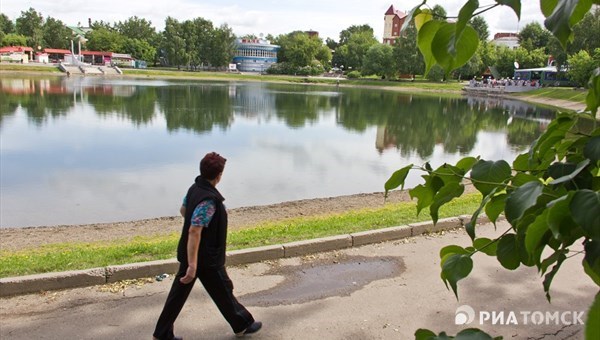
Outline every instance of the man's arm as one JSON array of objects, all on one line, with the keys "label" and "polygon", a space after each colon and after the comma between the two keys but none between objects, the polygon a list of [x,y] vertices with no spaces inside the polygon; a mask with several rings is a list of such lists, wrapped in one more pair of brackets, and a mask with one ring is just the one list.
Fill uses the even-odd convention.
[{"label": "man's arm", "polygon": [[201,238],[202,227],[190,227],[188,234],[187,249],[187,253],[188,267],[186,271],[186,275],[180,279],[180,283],[187,284],[192,283],[196,276],[198,255],[199,246]]}]

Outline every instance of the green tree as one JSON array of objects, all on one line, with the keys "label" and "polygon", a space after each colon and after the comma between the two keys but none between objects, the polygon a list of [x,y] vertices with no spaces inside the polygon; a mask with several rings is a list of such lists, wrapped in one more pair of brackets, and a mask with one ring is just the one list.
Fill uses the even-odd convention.
[{"label": "green tree", "polygon": [[[466,157],[454,164],[444,164],[434,170],[429,163],[416,167],[411,164],[395,172],[385,184],[386,191],[403,186],[409,172],[414,169],[424,172],[425,183],[409,190],[410,196],[417,199],[417,213],[428,207],[433,220],[437,223],[439,207],[464,194],[464,181],[471,182],[482,195],[481,204],[465,227],[472,243],[471,247],[447,246],[440,251],[441,278],[458,298],[457,283],[469,275],[473,268],[472,256],[477,253],[483,253],[497,258],[501,266],[512,271],[520,266],[536,266],[544,278],[542,287],[550,301],[550,284],[563,263],[581,254],[583,271],[600,287],[600,130],[596,117],[600,103],[600,68],[596,68],[589,82],[586,111],[582,113],[569,112],[558,114],[545,131],[532,145],[529,151],[517,157],[513,162],[484,160],[477,157]],[[462,6],[456,23],[445,23],[430,18],[419,30],[418,43],[429,68],[439,64],[448,72],[466,63],[477,51],[478,39],[474,30],[470,34],[467,23],[478,10],[478,2],[469,0]],[[564,48],[573,37],[573,28],[596,1],[548,1],[540,0],[542,11],[547,18],[545,24]],[[502,212],[511,226],[495,240],[477,237],[476,223],[479,215],[484,212],[494,224]],[[600,334],[600,291],[591,303],[586,326],[586,339],[597,339]],[[456,339],[492,339],[489,335],[477,329],[468,329],[457,334]],[[522,1],[497,0],[495,5],[487,7],[485,11],[507,4],[520,18]],[[429,330],[420,329],[415,334],[416,339],[451,339],[443,332],[438,335]],[[411,11],[408,20],[418,16],[428,16],[421,8],[424,2]],[[583,244],[583,252],[572,252],[571,247],[575,244]]]},{"label": "green tree", "polygon": [[48,17],[45,22],[43,26],[43,39],[45,47],[56,48],[64,49],[69,48],[69,41],[72,35],[72,31],[64,25],[62,21],[55,19],[51,17]]},{"label": "green tree", "polygon": [[414,22],[411,22],[406,28],[393,46],[397,67],[400,74],[412,75],[413,80],[417,74],[423,74],[425,67],[423,57],[420,52],[417,45],[417,31]]},{"label": "green tree", "polygon": [[481,16],[477,16],[473,18],[472,18],[469,23],[477,32],[480,41],[485,42],[488,40],[489,36],[489,28],[487,23],[485,19]]},{"label": "green tree", "polygon": [[130,39],[137,39],[142,41],[146,41],[150,43],[154,41],[156,33],[155,29],[152,25],[151,21],[133,16],[123,22],[119,22],[115,24],[116,30],[122,35]]},{"label": "green tree", "polygon": [[370,75],[374,74],[388,79],[395,78],[397,69],[392,46],[385,44],[381,44],[377,43],[377,44],[372,45],[366,53],[362,67],[362,75]]},{"label": "green tree", "polygon": [[207,59],[210,64],[217,67],[227,66],[233,58],[235,51],[235,42],[236,38],[231,28],[227,25],[223,25],[214,29],[211,41],[211,46],[209,49]]},{"label": "green tree", "polygon": [[27,39],[25,36],[16,34],[14,33],[9,33],[4,36],[1,42],[1,46],[26,46],[27,44]]},{"label": "green tree", "polygon": [[571,80],[579,86],[581,87],[585,86],[593,73],[594,69],[600,65],[600,48],[597,48],[593,56],[590,56],[586,50],[582,50],[568,58],[569,70],[567,74],[570,80]]},{"label": "green tree", "polygon": [[374,35],[369,30],[364,30],[359,32],[358,32],[351,35],[346,43],[342,45],[338,48],[337,53],[341,54],[345,63],[344,65],[346,70],[354,69],[355,70],[360,70],[365,56],[370,47],[378,43]]},{"label": "green tree", "polygon": [[340,37],[338,46],[347,44],[349,41],[351,36],[358,33],[365,33],[368,35],[374,35],[374,33],[373,28],[368,25],[369,24],[365,24],[363,25],[353,25],[341,31],[339,35]]},{"label": "green tree", "polygon": [[27,37],[27,45],[35,49],[43,44],[43,28],[44,20],[41,14],[36,11],[32,8],[30,8],[26,11],[22,11],[20,17],[16,19],[16,33],[23,35]]},{"label": "green tree", "polygon": [[139,60],[143,60],[147,62],[151,62],[155,59],[156,49],[152,46],[147,41],[138,39],[124,38],[122,48],[119,52],[130,54],[134,58]]},{"label": "green tree", "polygon": [[14,25],[12,21],[8,18],[8,16],[3,13],[0,13],[0,32],[2,32],[5,34],[14,33]]},{"label": "green tree", "polygon": [[124,50],[125,42],[126,39],[121,34],[114,30],[112,30],[102,27],[92,30],[86,34],[87,41],[86,48],[90,50],[101,51],[120,52],[121,54]]},{"label": "green tree", "polygon": [[277,39],[277,43],[281,48],[277,58],[284,62],[289,62],[294,68],[303,67],[311,65],[312,61],[317,59],[318,52],[321,52],[321,48],[323,44],[321,39],[316,37],[310,37],[306,32],[296,31],[284,35],[280,35]]},{"label": "green tree", "polygon": [[518,34],[520,46],[524,48],[529,51],[541,48],[546,48],[550,40],[552,35],[549,31],[544,28],[537,22],[533,22],[526,25]]},{"label": "green tree", "polygon": [[582,50],[587,51],[590,55],[593,54],[595,49],[600,48],[600,6],[597,6],[587,13],[581,21],[573,27],[573,31],[574,35],[573,40],[569,45],[567,50],[570,55]]},{"label": "green tree", "polygon": [[188,65],[189,59],[190,59],[186,48],[186,42],[183,37],[183,25],[175,19],[171,17],[167,17],[165,21],[165,29],[163,32],[164,39],[163,40],[163,47],[165,51],[167,62],[166,64],[175,65],[179,68],[184,65]]}]

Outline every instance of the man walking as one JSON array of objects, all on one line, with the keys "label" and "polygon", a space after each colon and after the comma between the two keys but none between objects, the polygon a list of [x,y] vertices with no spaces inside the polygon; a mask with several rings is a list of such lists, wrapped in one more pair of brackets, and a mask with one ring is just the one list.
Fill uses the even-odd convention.
[{"label": "man walking", "polygon": [[154,331],[154,338],[160,340],[183,339],[174,335],[174,323],[185,303],[197,277],[201,282],[210,296],[237,336],[243,336],[257,332],[262,326],[262,322],[257,322],[246,308],[237,301],[233,294],[233,285],[225,269],[227,226],[227,213],[223,203],[224,199],[216,188],[222,177],[226,159],[213,151],[207,154],[200,162],[200,174],[189,189],[180,208],[180,212],[184,218],[184,223],[180,240],[178,245],[177,256],[180,266]]}]

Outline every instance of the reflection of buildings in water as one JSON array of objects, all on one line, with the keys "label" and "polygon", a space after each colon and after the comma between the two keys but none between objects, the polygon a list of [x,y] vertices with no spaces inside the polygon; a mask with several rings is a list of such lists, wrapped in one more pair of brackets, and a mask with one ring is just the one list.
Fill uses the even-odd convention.
[{"label": "reflection of buildings in water", "polygon": [[385,150],[397,147],[397,141],[396,136],[389,134],[386,126],[378,126],[376,136],[376,148],[380,154]]},{"label": "reflection of buildings in water", "polygon": [[540,125],[540,131],[545,130],[549,123],[554,118],[555,110],[539,108],[525,102],[517,100],[499,97],[482,97],[468,96],[467,99],[468,104],[471,108],[475,108],[481,110],[498,109],[502,109],[504,113],[509,115],[508,124],[512,122],[514,117],[538,122]]},{"label": "reflection of buildings in water", "polygon": [[50,79],[25,79],[3,78],[0,81],[0,92],[15,95],[23,95],[36,94],[43,96],[46,94],[62,94],[67,93],[67,89],[62,82],[51,81]]},{"label": "reflection of buildings in water", "polygon": [[77,95],[81,94],[102,95],[106,95],[124,97],[129,97],[134,95],[136,91],[136,87],[132,85],[123,86],[121,85],[99,84],[87,81],[83,78],[75,78],[55,80],[53,79],[34,79],[12,78],[2,78],[0,81],[0,92],[15,95],[21,95],[38,94],[43,97],[46,94],[53,94],[57,95],[66,94],[72,94]]},{"label": "reflection of buildings in water", "polygon": [[250,118],[270,117],[275,115],[276,109],[275,97],[271,92],[266,89],[264,84],[246,84],[242,85],[236,84],[231,84],[229,87],[229,96],[232,98],[234,115],[238,115],[243,117]]}]

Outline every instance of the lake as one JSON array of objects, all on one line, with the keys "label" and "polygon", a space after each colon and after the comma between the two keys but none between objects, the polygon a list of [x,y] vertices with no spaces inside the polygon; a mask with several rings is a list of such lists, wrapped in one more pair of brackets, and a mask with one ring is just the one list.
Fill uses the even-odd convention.
[{"label": "lake", "polygon": [[[511,161],[543,131],[553,116],[554,111],[507,99],[416,95],[384,90],[245,82],[212,82],[83,77],[28,77],[3,75],[0,81],[0,228],[13,227],[111,222],[177,215],[183,197],[198,172],[199,160],[208,152],[215,151],[227,158],[227,165],[219,189],[225,197],[228,208],[269,204],[293,200],[383,191],[384,183],[394,171],[409,163],[422,164],[428,161],[434,166],[456,161],[467,155],[480,155],[485,159]],[[421,182],[420,173],[412,173],[407,180],[408,188]]]}]

